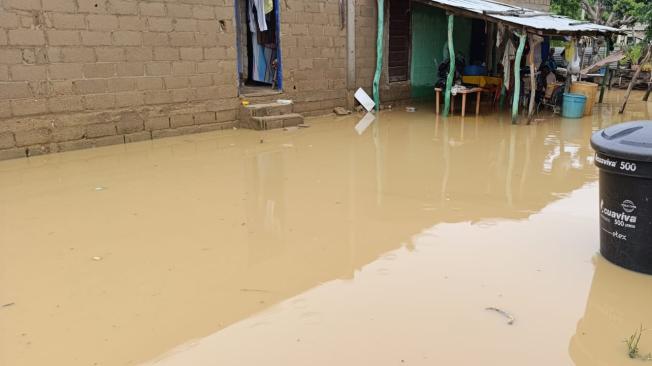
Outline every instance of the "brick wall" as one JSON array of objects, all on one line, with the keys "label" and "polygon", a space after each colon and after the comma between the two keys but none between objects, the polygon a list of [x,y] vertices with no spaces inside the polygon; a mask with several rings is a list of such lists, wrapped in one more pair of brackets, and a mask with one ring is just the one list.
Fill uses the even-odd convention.
[{"label": "brick wall", "polygon": [[166,136],[231,127],[236,119],[237,95],[235,35],[231,0],[172,0],[168,1],[124,0],[0,0],[0,159],[133,141]]},{"label": "brick wall", "polygon": [[295,101],[294,111],[309,116],[330,113],[335,106],[346,106],[346,28],[341,27],[339,0],[281,0],[281,43],[284,78],[284,90],[287,97]]},{"label": "brick wall", "polygon": [[[0,160],[11,158],[234,127],[238,123],[237,59],[233,0],[0,0]],[[295,100],[295,111],[309,116],[332,112],[333,107],[347,105],[346,70],[346,29],[341,27],[339,0],[280,0],[284,97]],[[356,0],[356,84],[370,92],[376,62],[376,0]],[[381,99],[385,102],[409,97],[409,83],[388,83],[386,71],[381,78]],[[522,0],[532,4],[546,3],[550,0]]]}]

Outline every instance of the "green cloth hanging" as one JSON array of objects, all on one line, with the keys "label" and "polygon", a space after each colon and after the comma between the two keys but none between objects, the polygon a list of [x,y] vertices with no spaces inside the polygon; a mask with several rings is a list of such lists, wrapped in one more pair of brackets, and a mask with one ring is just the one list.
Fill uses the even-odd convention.
[{"label": "green cloth hanging", "polygon": [[264,0],[264,12],[265,14],[269,14],[274,9],[274,5],[273,0]]}]

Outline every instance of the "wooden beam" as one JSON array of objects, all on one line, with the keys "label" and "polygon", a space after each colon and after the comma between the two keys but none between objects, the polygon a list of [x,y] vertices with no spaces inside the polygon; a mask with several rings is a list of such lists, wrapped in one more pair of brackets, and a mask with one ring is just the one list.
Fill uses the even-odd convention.
[{"label": "wooden beam", "polygon": [[515,124],[517,120],[518,116],[518,106],[520,94],[521,83],[520,76],[520,72],[521,68],[520,65],[524,49],[526,36],[525,31],[521,34],[515,33],[519,38],[519,43],[514,62],[514,75],[515,81],[513,93],[512,108],[512,123]]},{"label": "wooden beam", "polygon": [[443,111],[444,117],[447,117],[449,112],[451,99],[451,91],[454,78],[455,70],[455,58],[453,38],[454,18],[454,14],[448,14],[448,35],[447,33],[448,40],[449,62],[449,72],[446,83],[445,94],[445,102]]},{"label": "wooden beam", "polygon": [[533,35],[530,34],[528,38],[529,42],[529,48],[530,50],[529,55],[530,77],[530,98],[528,112],[528,125],[532,119],[534,114],[534,110],[536,93],[536,68],[534,60],[534,54],[536,43]]},{"label": "wooden beam", "polygon": [[622,114],[624,112],[628,99],[641,71],[642,65],[646,64],[650,58],[652,50],[652,46],[648,45],[645,57],[640,63],[638,68],[634,74],[631,81],[629,85],[624,99],[621,107],[618,114]]}]

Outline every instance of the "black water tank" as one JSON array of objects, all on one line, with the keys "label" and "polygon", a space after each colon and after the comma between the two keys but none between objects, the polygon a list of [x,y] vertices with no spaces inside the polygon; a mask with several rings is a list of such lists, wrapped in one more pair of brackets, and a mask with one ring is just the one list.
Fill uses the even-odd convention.
[{"label": "black water tank", "polygon": [[600,169],[600,226],[601,254],[610,261],[622,267],[642,273],[652,274],[652,121],[635,121],[615,125],[595,133],[591,139],[591,145],[596,150],[595,163]]}]

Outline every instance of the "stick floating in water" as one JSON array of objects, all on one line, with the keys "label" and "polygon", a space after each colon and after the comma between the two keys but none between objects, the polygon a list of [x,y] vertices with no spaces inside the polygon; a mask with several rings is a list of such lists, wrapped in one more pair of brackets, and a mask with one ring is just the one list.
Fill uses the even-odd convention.
[{"label": "stick floating in water", "polygon": [[507,324],[509,325],[513,325],[515,320],[515,319],[512,315],[505,311],[498,308],[492,307],[488,307],[484,309],[486,310],[493,311],[497,312],[502,315],[506,317],[508,320]]}]

